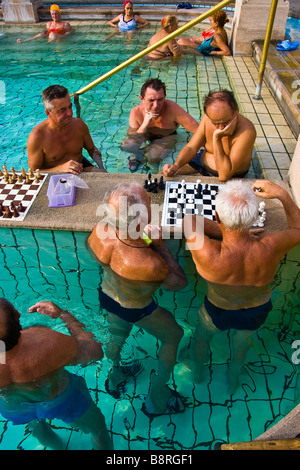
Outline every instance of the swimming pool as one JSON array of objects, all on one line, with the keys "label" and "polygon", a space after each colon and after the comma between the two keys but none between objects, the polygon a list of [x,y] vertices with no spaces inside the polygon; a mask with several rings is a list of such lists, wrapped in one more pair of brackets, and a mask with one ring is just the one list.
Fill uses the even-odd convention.
[{"label": "swimming pool", "polygon": [[[283,260],[274,281],[274,308],[263,327],[253,337],[253,347],[249,352],[239,388],[232,396],[226,392],[225,373],[231,354],[229,339],[226,333],[212,344],[212,355],[207,370],[207,380],[198,386],[192,382],[189,370],[181,362],[176,365],[170,384],[175,383],[179,392],[186,398],[186,408],[183,414],[158,417],[152,420],[142,414],[141,407],[149,388],[149,378],[157,360],[157,340],[135,327],[123,353],[125,363],[135,357],[143,363],[144,370],[138,377],[129,383],[124,398],[117,400],[106,393],[104,385],[109,367],[107,360],[84,367],[71,367],[67,369],[84,377],[92,397],[103,413],[116,450],[197,450],[212,449],[217,442],[251,441],[287,414],[300,399],[297,387],[298,366],[292,362],[292,342],[300,335],[299,314],[299,246]],[[0,254],[1,276],[0,295],[6,297],[23,313],[22,326],[27,327],[37,323],[51,326],[59,331],[67,332],[61,322],[39,316],[26,314],[27,308],[38,300],[50,299],[69,310],[92,331],[104,343],[109,340],[105,318],[99,306],[97,292],[102,276],[101,269],[85,247],[86,233],[1,229]],[[79,37],[70,38],[70,44],[49,45],[29,43],[16,51],[15,34],[11,27],[1,44],[6,46],[9,59],[2,68],[1,79],[5,81],[7,106],[3,107],[1,161],[9,166],[26,166],[26,140],[31,128],[45,117],[40,95],[42,89],[58,80],[73,92],[102,74],[118,63],[121,37],[102,43],[108,30],[99,26],[91,31],[80,28]],[[130,108],[137,103],[141,84],[150,76],[159,76],[167,85],[167,96],[183,106],[198,120],[200,115],[202,97],[210,88],[233,87],[222,60],[195,59],[192,55],[186,60],[170,67],[165,63],[147,64],[139,62],[80,98],[83,118],[88,125],[96,145],[101,148],[108,171],[128,173],[126,158],[119,146],[126,133]],[[171,309],[184,331],[183,345],[192,336],[198,309],[204,298],[206,284],[197,275],[189,254],[182,249],[179,241],[171,241],[170,248],[187,274],[189,283],[184,290],[174,293],[158,290],[155,299],[160,306]],[[44,449],[26,425],[14,426],[0,416],[0,449]],[[50,424],[64,441],[67,449],[91,448],[90,438],[55,418]],[[144,30],[130,43],[124,43],[123,60],[132,55],[133,46],[136,50],[146,45],[148,36]],[[174,156],[189,137],[185,131],[180,131]]]}]

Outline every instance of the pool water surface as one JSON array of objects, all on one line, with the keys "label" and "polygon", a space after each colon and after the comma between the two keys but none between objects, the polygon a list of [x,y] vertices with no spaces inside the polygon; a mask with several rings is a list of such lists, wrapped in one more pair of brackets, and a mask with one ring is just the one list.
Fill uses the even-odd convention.
[{"label": "pool water surface", "polygon": [[[292,361],[292,342],[300,338],[299,307],[299,246],[282,260],[273,284],[273,309],[263,327],[253,334],[253,345],[248,354],[236,392],[231,394],[226,391],[226,370],[232,354],[229,335],[225,333],[211,343],[211,357],[207,367],[206,380],[200,384],[193,383],[189,369],[179,361],[169,382],[186,400],[184,413],[158,417],[151,419],[140,410],[150,387],[151,371],[156,368],[158,347],[157,340],[135,326],[121,354],[124,364],[138,358],[144,367],[139,376],[129,381],[122,399],[116,399],[105,392],[105,382],[110,366],[108,360],[66,369],[83,377],[93,400],[103,413],[116,450],[212,450],[217,442],[252,441],[286,415],[299,401],[299,366]],[[39,42],[16,45],[18,33],[11,28],[0,42],[6,58],[0,61],[1,79],[5,83],[6,105],[1,106],[1,162],[10,167],[27,167],[26,142],[30,130],[45,118],[40,92],[49,85],[57,83],[67,86],[71,94],[148,45],[149,31],[143,30],[128,43],[124,37],[115,37],[106,42],[107,25],[88,30],[83,28],[65,43],[49,44]],[[1,273],[0,296],[5,297],[21,311],[23,328],[37,324],[49,326],[61,332],[68,332],[61,321],[35,314],[27,314],[28,308],[39,300],[52,300],[75,315],[105,345],[110,339],[107,328],[105,311],[100,308],[98,300],[98,288],[101,282],[102,270],[86,248],[86,233],[1,228],[0,259]],[[202,99],[208,90],[218,88],[234,88],[223,61],[204,57],[190,56],[177,63],[149,63],[141,60],[80,98],[81,116],[88,125],[95,143],[102,151],[104,163],[109,172],[128,173],[127,155],[119,148],[128,128],[128,118],[131,108],[138,103],[140,87],[148,77],[158,77],[166,83],[168,97],[182,106],[198,120],[202,112]],[[185,332],[181,347],[188,343],[194,332],[199,307],[203,301],[206,290],[205,283],[197,274],[190,256],[177,240],[167,242],[173,254],[188,276],[188,286],[181,291],[171,293],[161,289],[156,292],[155,299],[158,305],[171,311]],[[15,425],[0,416],[0,449],[45,449],[33,435],[29,425]],[[50,426],[63,440],[66,449],[92,448],[90,436],[85,435],[58,419],[53,419]],[[191,136],[182,128],[178,134],[176,148],[166,161],[172,161]],[[250,171],[249,177],[258,177],[257,168]],[[146,172],[148,168],[142,167],[139,171]]]}]

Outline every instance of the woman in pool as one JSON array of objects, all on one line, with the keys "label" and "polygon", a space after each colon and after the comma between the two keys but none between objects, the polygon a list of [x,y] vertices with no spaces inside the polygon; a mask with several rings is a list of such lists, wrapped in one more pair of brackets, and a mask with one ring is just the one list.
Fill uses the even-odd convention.
[{"label": "woman in pool", "polygon": [[123,13],[119,15],[110,21],[109,24],[114,27],[118,27],[118,29],[125,32],[134,30],[139,29],[150,24],[147,20],[144,19],[139,15],[133,13],[133,4],[130,0],[126,0],[123,4]]},{"label": "woman in pool", "polygon": [[203,32],[201,36],[197,37],[187,38],[178,38],[178,44],[184,47],[184,51],[188,53],[188,48],[189,49],[204,55],[217,55],[228,56],[232,54],[228,46],[228,41],[227,34],[224,28],[224,26],[229,20],[226,14],[222,9],[209,17],[211,28]]},{"label": "woman in pool", "polygon": [[[173,38],[158,48],[153,50],[146,57],[146,59],[151,60],[158,60],[169,59],[173,57],[180,57],[182,54],[182,48],[178,45],[177,41]],[[178,29],[178,21],[176,16],[168,15],[161,20],[162,29],[153,35],[149,42],[148,47],[156,43]]]},{"label": "woman in pool", "polygon": [[71,25],[67,22],[63,22],[61,19],[61,12],[59,6],[53,3],[50,8],[51,19],[53,20],[47,23],[46,28],[43,32],[38,34],[23,41],[20,39],[17,40],[18,43],[21,43],[33,40],[42,37],[48,37],[48,42],[52,42],[69,34],[72,30]]}]

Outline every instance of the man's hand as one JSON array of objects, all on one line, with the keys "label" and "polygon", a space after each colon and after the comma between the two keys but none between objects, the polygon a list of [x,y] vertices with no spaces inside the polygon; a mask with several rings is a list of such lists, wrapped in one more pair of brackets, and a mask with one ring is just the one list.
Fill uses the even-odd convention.
[{"label": "man's hand", "polygon": [[252,188],[256,195],[263,198],[268,199],[270,199],[279,198],[281,194],[285,193],[285,190],[278,185],[270,181],[266,180],[258,180],[253,184]]},{"label": "man's hand", "polygon": [[219,138],[223,138],[223,137],[232,135],[234,132],[236,128],[237,122],[237,115],[235,115],[228,125],[223,129],[217,129],[215,130],[213,135]]},{"label": "man's hand", "polygon": [[179,171],[179,167],[175,164],[165,164],[163,167],[163,174],[166,176],[174,176]]},{"label": "man's hand", "polygon": [[55,171],[60,171],[68,173],[71,173],[76,175],[80,174],[83,170],[83,164],[73,160],[69,160],[69,161],[56,167]]},{"label": "man's hand", "polygon": [[146,111],[143,123],[143,126],[148,126],[150,122],[152,119],[156,119],[159,115],[159,113],[154,113],[150,111]]},{"label": "man's hand", "polygon": [[30,307],[28,311],[30,313],[37,312],[48,316],[52,318],[59,318],[62,311],[62,309],[52,302],[50,301],[41,301]]},{"label": "man's hand", "polygon": [[152,241],[152,245],[156,246],[160,246],[163,242],[162,235],[162,228],[156,225],[153,225],[149,224],[144,227],[144,232]]}]

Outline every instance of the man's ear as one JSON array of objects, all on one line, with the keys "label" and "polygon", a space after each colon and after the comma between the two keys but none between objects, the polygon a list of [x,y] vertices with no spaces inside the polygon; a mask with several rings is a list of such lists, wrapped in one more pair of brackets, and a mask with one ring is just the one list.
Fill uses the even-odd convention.
[{"label": "man's ear", "polygon": [[219,224],[221,223],[219,216],[216,210],[215,213],[216,222]]},{"label": "man's ear", "polygon": [[45,113],[49,118],[50,112],[48,109],[45,109]]}]

